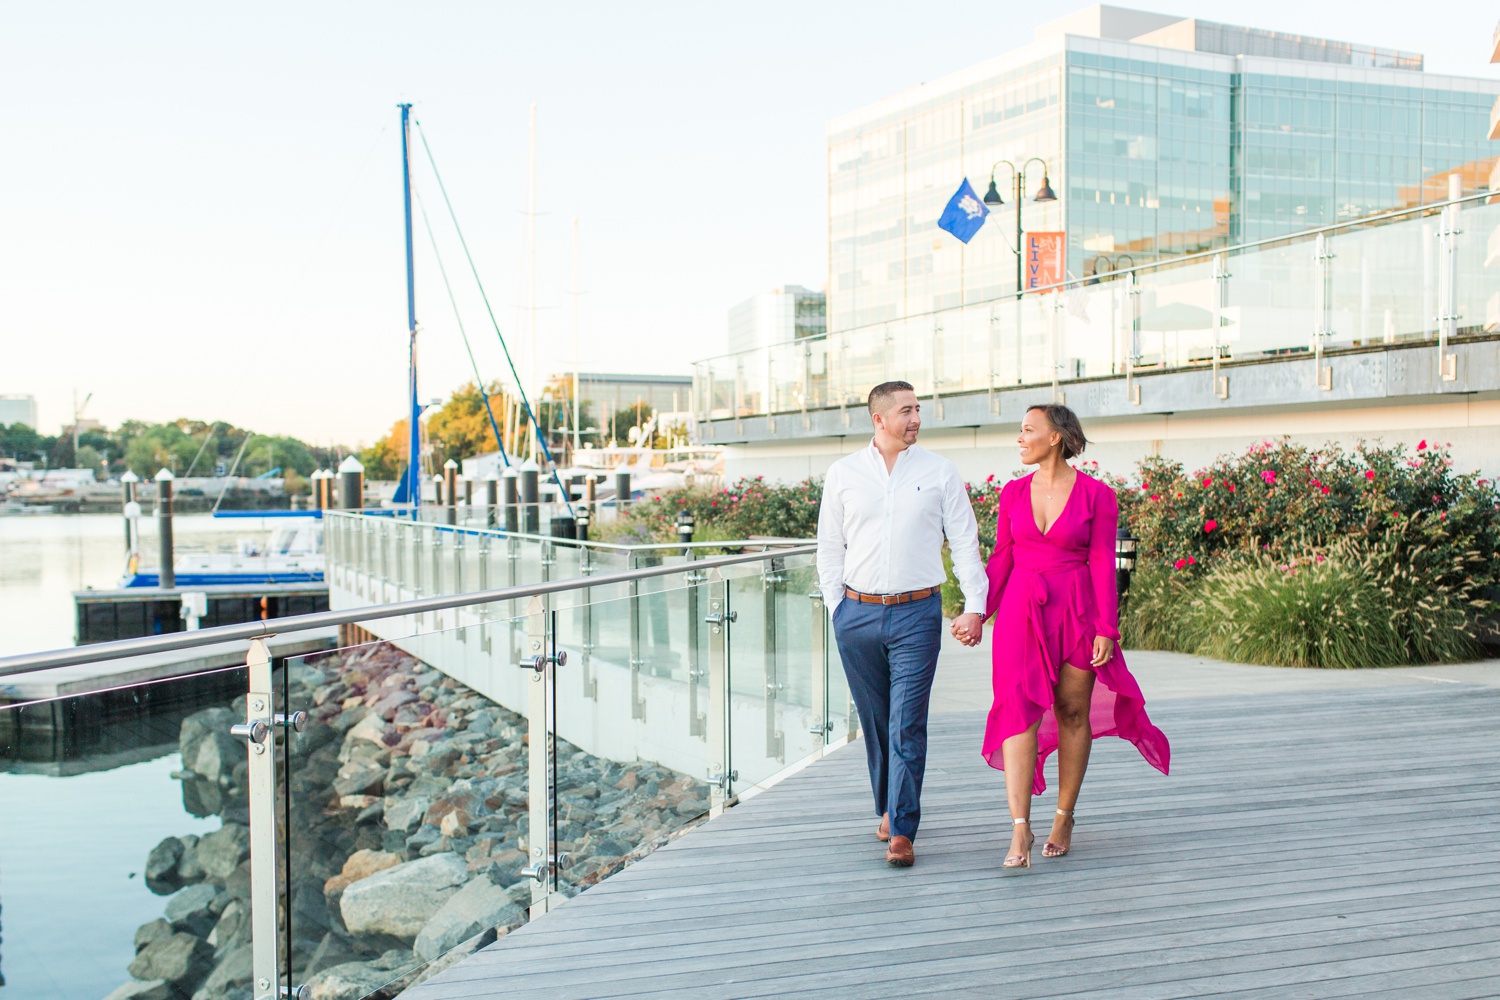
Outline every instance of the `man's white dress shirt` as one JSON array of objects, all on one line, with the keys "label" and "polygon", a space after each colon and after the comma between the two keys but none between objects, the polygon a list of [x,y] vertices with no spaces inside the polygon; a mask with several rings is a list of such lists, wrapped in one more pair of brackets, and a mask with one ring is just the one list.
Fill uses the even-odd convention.
[{"label": "man's white dress shirt", "polygon": [[888,474],[885,460],[872,441],[868,446],[835,462],[826,474],[819,516],[817,561],[821,591],[830,614],[845,597],[845,587],[864,593],[886,595],[940,586],[947,579],[940,552],[944,536],[948,539],[956,576],[964,593],[964,612],[985,614],[988,579],[979,553],[976,520],[963,482],[953,463],[914,444],[900,453]]}]

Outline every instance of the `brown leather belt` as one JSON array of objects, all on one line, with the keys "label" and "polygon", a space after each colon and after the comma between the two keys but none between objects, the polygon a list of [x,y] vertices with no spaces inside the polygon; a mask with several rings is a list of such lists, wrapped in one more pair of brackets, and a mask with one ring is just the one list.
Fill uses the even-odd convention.
[{"label": "brown leather belt", "polygon": [[938,589],[932,587],[903,593],[888,595],[881,595],[865,594],[846,587],[846,597],[866,604],[898,605],[930,597]]}]

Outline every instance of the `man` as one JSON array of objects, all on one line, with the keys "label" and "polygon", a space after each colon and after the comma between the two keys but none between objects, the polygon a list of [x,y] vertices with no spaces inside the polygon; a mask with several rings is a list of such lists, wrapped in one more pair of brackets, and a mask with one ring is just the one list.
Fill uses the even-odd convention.
[{"label": "man", "polygon": [[819,519],[817,560],[822,594],[832,616],[836,642],[863,728],[877,816],[882,815],[876,837],[889,841],[886,859],[893,866],[910,867],[915,859],[913,843],[920,819],[920,795],[925,766],[929,698],[941,641],[942,617],[941,586],[946,577],[940,550],[946,535],[964,598],[964,613],[953,622],[954,634],[967,644],[978,643],[987,593],[987,576],[979,554],[976,523],[965,487],[953,463],[915,445],[921,423],[918,399],[911,383],[894,381],[875,386],[867,399],[875,434],[868,446],[835,462],[826,476]]}]

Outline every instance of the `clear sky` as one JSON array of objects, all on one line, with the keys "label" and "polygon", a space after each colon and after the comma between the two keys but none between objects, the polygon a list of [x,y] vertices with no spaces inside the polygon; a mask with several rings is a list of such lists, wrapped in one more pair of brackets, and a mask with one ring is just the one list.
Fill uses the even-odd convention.
[{"label": "clear sky", "polygon": [[[727,308],[750,295],[790,282],[821,289],[826,274],[825,127],[829,118],[1026,43],[1035,26],[1085,5],[962,0],[946,3],[827,0],[743,3],[302,2],[298,3],[0,2],[0,79],[6,100],[0,171],[0,391],[37,395],[44,432],[70,420],[72,391],[94,394],[86,414],[103,420],[217,418],[317,442],[358,444],[382,435],[401,411],[407,373],[397,101],[415,102],[504,331],[518,349],[524,345],[528,107],[539,104],[537,328],[542,372],[572,366],[572,219],[581,228],[581,352],[585,370],[688,372],[692,360],[723,352]],[[1266,0],[1256,3],[1154,1],[1123,5],[1421,52],[1430,72],[1499,76],[1487,61],[1496,12],[1489,4]],[[442,396],[470,376],[467,358],[418,215],[417,301],[422,332],[422,396]],[[485,379],[503,377],[502,357],[418,150],[416,182],[432,220]]]}]

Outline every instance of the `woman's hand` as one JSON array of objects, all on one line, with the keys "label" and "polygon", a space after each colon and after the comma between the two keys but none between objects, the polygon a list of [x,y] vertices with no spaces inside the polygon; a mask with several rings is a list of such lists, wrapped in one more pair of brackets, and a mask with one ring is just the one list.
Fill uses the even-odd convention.
[{"label": "woman's hand", "polygon": [[1111,638],[1104,636],[1096,636],[1093,646],[1093,654],[1090,662],[1092,667],[1099,667],[1109,662],[1114,653],[1115,643]]},{"label": "woman's hand", "polygon": [[983,617],[974,613],[958,615],[950,624],[950,632],[965,646],[976,646],[981,642],[983,629]]}]

